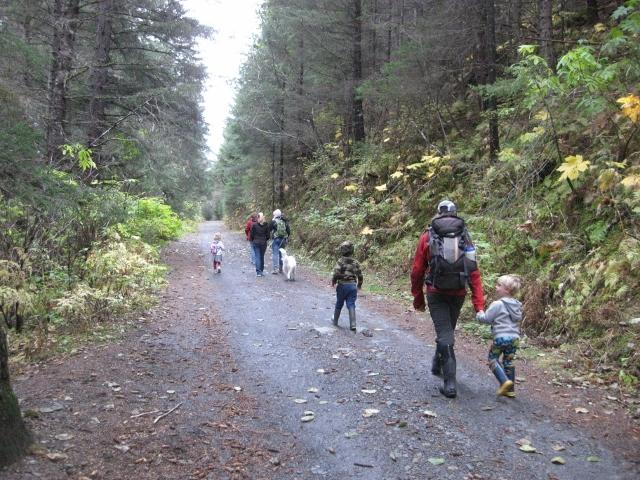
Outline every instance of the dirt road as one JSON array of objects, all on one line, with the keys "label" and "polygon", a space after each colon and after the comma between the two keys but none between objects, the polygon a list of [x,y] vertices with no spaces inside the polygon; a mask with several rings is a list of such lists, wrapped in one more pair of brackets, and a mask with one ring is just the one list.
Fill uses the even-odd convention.
[{"label": "dirt road", "polygon": [[[157,307],[141,316],[134,327],[113,344],[87,347],[66,358],[21,372],[13,381],[37,443],[32,454],[0,475],[5,479],[127,478],[150,479],[230,478],[265,479],[559,479],[638,478],[638,437],[619,413],[609,412],[580,390],[568,396],[545,380],[545,373],[528,366],[516,400],[495,397],[495,381],[486,370],[484,348],[459,342],[459,398],[450,401],[436,393],[440,380],[427,373],[433,350],[429,323],[422,316],[374,295],[358,301],[358,334],[349,333],[345,313],[337,330],[330,325],[335,292],[310,270],[299,268],[296,282],[288,282],[279,274],[257,278],[249,261],[247,244],[240,234],[229,232],[218,222],[203,223],[199,232],[169,246],[164,257],[172,268],[167,289]],[[207,252],[213,231],[221,230],[227,249],[221,274],[213,274]],[[519,449],[525,438],[536,451],[528,454]],[[553,457],[563,457],[564,465],[552,463]],[[583,405],[588,412],[579,415],[574,409]]]}]

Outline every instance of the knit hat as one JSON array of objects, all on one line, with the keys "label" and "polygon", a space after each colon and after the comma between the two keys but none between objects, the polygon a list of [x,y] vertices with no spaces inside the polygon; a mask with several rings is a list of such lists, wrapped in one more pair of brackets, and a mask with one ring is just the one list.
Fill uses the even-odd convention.
[{"label": "knit hat", "polygon": [[354,245],[349,241],[345,241],[340,244],[339,249],[340,254],[344,256],[348,256],[353,255],[354,251]]},{"label": "knit hat", "polygon": [[278,218],[282,216],[282,213],[280,209],[277,209],[273,211],[273,218]]},{"label": "knit hat", "polygon": [[220,232],[216,232],[215,234],[214,232],[213,239],[217,241],[221,240],[221,234]]}]

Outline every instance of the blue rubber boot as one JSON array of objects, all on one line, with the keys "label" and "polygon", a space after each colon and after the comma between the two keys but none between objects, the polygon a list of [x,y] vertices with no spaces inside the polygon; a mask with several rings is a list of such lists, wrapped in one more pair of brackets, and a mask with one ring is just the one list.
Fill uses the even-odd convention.
[{"label": "blue rubber boot", "polygon": [[513,382],[506,376],[505,372],[499,362],[492,360],[491,369],[493,373],[500,383],[500,386],[496,392],[497,395],[503,396],[507,396],[506,394],[513,385]]}]

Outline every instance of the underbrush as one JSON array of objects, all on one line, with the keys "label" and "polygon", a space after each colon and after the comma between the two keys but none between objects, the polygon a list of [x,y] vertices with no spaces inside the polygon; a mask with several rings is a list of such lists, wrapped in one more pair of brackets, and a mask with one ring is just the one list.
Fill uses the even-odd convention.
[{"label": "underbrush", "polygon": [[28,359],[41,359],[53,352],[68,351],[84,341],[111,337],[120,321],[153,304],[155,292],[165,284],[165,268],[159,261],[159,249],[166,241],[176,238],[188,227],[167,205],[157,198],[136,198],[116,190],[82,189],[62,173],[54,184],[64,192],[55,206],[42,197],[40,203],[27,203],[14,199],[0,198],[0,222],[3,228],[0,234],[0,309],[5,327],[11,330],[12,354]]}]

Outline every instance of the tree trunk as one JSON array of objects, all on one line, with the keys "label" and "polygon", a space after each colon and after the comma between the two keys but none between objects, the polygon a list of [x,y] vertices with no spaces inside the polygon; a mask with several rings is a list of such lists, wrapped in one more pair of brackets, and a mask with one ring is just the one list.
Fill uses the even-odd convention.
[{"label": "tree trunk", "polygon": [[365,140],[365,133],[363,107],[363,101],[357,90],[361,83],[362,79],[362,0],[353,0],[352,46],[352,94],[353,140],[357,142]]},{"label": "tree trunk", "polygon": [[553,27],[552,22],[553,0],[538,0],[538,13],[539,17],[538,22],[538,28],[540,41],[541,55],[546,60],[549,67],[555,72],[556,60],[553,44]]},{"label": "tree trunk", "polygon": [[522,29],[521,25],[522,11],[522,0],[515,0],[510,3],[510,21],[512,29],[513,41],[515,43],[514,48],[513,56],[514,62],[517,57],[517,49],[522,43]]},{"label": "tree trunk", "polygon": [[0,468],[13,462],[23,455],[30,443],[30,436],[23,422],[18,402],[11,388],[10,381],[8,363],[8,348],[6,332],[4,327],[0,326]]},{"label": "tree trunk", "polygon": [[[494,84],[496,80],[496,49],[495,26],[495,11],[494,0],[486,0],[485,18],[486,30],[485,38],[486,42],[486,52],[485,56],[487,64],[487,72],[486,83],[490,85]],[[486,101],[486,108],[489,112],[489,140],[490,158],[492,161],[496,160],[500,148],[497,109],[497,103],[494,95],[489,95]]]},{"label": "tree trunk", "polygon": [[91,97],[89,105],[89,126],[88,130],[89,146],[93,147],[98,143],[99,137],[104,127],[105,104],[103,96],[105,86],[107,82],[108,67],[107,66],[109,60],[111,45],[112,23],[112,17],[114,0],[102,0],[99,4],[99,11],[97,21],[96,36],[96,40],[93,63],[91,70],[90,81],[90,87]]},{"label": "tree trunk", "polygon": [[599,19],[599,9],[598,0],[586,0],[587,8],[587,19],[589,23],[594,24],[598,23]]},{"label": "tree trunk", "polygon": [[283,208],[284,196],[284,149],[285,147],[284,142],[285,124],[286,120],[285,116],[286,112],[285,108],[286,88],[286,83],[283,79],[281,86],[281,101],[280,124],[279,154],[278,196],[279,208]]},{"label": "tree trunk", "polygon": [[55,0],[53,7],[53,18],[52,59],[48,89],[48,114],[46,130],[47,160],[54,165],[58,165],[62,155],[59,148],[67,140],[65,121],[67,107],[66,102],[67,88],[66,81],[71,70],[75,37],[75,21],[79,13],[79,0]]},{"label": "tree trunk", "polygon": [[272,182],[271,207],[272,211],[275,210],[276,186],[276,146],[275,141],[272,140],[271,145],[271,166]]}]

